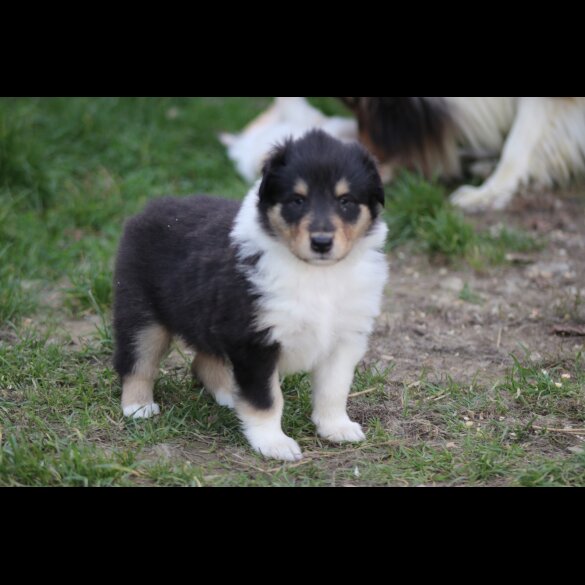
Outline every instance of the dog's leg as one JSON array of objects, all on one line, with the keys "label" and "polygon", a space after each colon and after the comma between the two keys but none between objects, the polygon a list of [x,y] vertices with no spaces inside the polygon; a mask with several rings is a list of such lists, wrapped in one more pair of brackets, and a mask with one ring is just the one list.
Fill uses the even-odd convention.
[{"label": "dog's leg", "polygon": [[356,366],[365,353],[367,346],[367,339],[363,336],[357,336],[352,339],[341,343],[329,357],[318,365],[312,372],[312,388],[313,408],[312,419],[317,427],[318,434],[322,437],[335,442],[350,441],[355,442],[364,440],[365,436],[359,424],[350,420],[346,410],[348,398]]},{"label": "dog's leg", "polygon": [[154,403],[153,396],[154,381],[158,371],[160,360],[169,347],[171,337],[164,327],[157,324],[152,324],[140,330],[134,337],[130,353],[132,362],[126,375],[122,376],[123,389],[122,394],[122,406],[124,415],[135,418],[147,418],[160,413],[159,405]]},{"label": "dog's leg", "polygon": [[242,423],[243,431],[253,449],[267,458],[290,461],[300,460],[302,456],[300,448],[297,443],[283,432],[281,422],[284,402],[280,386],[277,367],[277,350],[266,351],[266,348],[258,348],[258,352],[250,350],[243,356],[241,351],[236,355],[230,355],[239,391],[235,398],[235,410]]},{"label": "dog's leg", "polygon": [[526,97],[520,100],[515,121],[504,147],[500,161],[493,175],[479,188],[464,186],[458,189],[451,197],[452,202],[457,206],[469,211],[479,211],[485,209],[502,209],[507,206],[519,188],[529,182],[537,170],[533,168],[536,152],[541,146],[551,125],[550,117],[555,115],[556,104],[551,103],[547,98]]},{"label": "dog's leg", "polygon": [[197,352],[192,364],[192,372],[201,382],[204,386],[214,397],[218,404],[234,409],[234,396],[236,392],[236,386],[232,370],[224,359],[204,353]]}]

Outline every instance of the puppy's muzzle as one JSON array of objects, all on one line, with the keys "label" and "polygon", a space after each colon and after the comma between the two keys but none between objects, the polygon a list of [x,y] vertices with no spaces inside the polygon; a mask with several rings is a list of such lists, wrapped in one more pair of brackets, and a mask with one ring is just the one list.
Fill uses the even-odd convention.
[{"label": "puppy's muzzle", "polygon": [[311,235],[311,249],[315,252],[321,254],[325,254],[331,251],[333,244],[333,239],[334,239],[332,235],[321,234],[319,235]]}]

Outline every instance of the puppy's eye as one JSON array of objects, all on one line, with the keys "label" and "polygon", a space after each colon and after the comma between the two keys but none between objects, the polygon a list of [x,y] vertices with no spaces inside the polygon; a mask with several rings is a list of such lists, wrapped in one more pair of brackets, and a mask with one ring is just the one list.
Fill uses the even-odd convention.
[{"label": "puppy's eye", "polygon": [[301,207],[305,205],[306,200],[305,198],[300,196],[295,196],[289,203],[294,206],[297,207]]},{"label": "puppy's eye", "polygon": [[341,208],[345,210],[350,208],[355,204],[352,200],[347,197],[340,197],[338,201]]}]

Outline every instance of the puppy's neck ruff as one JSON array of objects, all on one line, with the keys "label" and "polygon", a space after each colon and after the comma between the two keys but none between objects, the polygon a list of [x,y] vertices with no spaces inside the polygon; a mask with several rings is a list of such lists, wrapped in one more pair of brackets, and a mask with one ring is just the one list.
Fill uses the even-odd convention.
[{"label": "puppy's neck ruff", "polygon": [[[352,347],[365,347],[367,337],[373,329],[375,317],[379,314],[384,288],[388,275],[387,260],[382,250],[388,226],[378,217],[370,231],[357,242],[345,258],[330,266],[312,265],[299,259],[282,243],[267,233],[261,225],[258,208],[258,184],[246,196],[231,233],[231,239],[242,262],[241,269],[257,294],[255,325],[258,331],[267,331],[270,342],[277,342],[281,348],[279,370],[282,374],[310,370],[330,355],[339,343],[345,343]],[[244,261],[254,256],[258,260],[252,265]]]}]

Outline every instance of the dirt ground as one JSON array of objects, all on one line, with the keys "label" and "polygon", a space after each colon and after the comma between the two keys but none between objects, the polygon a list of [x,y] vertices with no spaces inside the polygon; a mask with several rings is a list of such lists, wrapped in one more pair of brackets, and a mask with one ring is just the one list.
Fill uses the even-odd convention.
[{"label": "dirt ground", "polygon": [[[460,382],[476,380],[487,385],[498,380],[512,363],[511,354],[537,361],[583,348],[585,338],[585,197],[569,193],[565,195],[520,196],[506,213],[486,213],[474,220],[479,227],[496,229],[501,224],[520,228],[546,240],[542,251],[512,255],[512,264],[490,268],[481,274],[469,267],[440,266],[442,261],[398,251],[390,256],[391,275],[382,314],[372,339],[367,360],[383,367],[391,362],[395,364],[389,379],[402,382],[418,379],[423,367],[431,378],[447,374]],[[461,300],[460,295],[465,285],[474,295],[473,302]],[[571,336],[553,333],[555,326]]]}]

